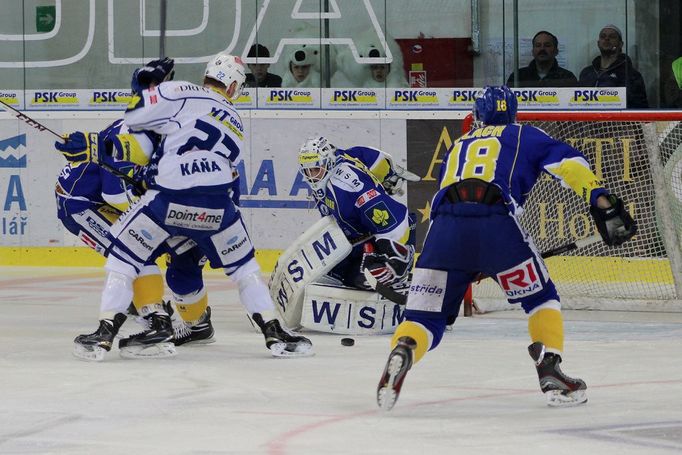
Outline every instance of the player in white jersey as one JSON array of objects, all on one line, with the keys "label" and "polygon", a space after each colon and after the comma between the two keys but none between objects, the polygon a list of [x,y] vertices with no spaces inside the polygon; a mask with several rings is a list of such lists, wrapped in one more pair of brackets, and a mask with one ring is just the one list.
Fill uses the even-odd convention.
[{"label": "player in white jersey", "polygon": [[[235,166],[241,159],[244,136],[242,121],[231,101],[238,98],[245,80],[244,67],[239,57],[219,53],[208,63],[202,86],[183,81],[169,81],[143,91],[132,100],[124,116],[125,123],[134,131],[152,131],[164,137],[151,157],[138,157],[137,163],[147,166],[146,181],[149,190],[111,227],[112,245],[106,265],[107,276],[101,305],[115,311],[125,308],[130,300],[133,282],[145,262],[161,253],[167,240],[179,236],[191,237],[215,268],[220,267],[238,284],[241,302],[264,334],[267,346],[275,356],[299,356],[312,355],[312,344],[307,338],[289,333],[275,317],[273,303],[260,276],[261,271],[254,257],[254,249],[238,210],[230,196],[235,187],[237,174]],[[157,328],[153,327],[147,333],[134,339],[121,340],[120,346],[135,343],[143,344],[155,337]]]}]

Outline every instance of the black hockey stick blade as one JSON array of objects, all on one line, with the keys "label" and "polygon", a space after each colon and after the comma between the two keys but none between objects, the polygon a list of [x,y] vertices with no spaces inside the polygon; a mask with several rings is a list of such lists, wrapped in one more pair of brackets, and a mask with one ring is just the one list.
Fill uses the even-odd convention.
[{"label": "black hockey stick blade", "polygon": [[572,242],[550,250],[541,253],[541,257],[544,259],[565,253],[566,252],[585,247],[598,242],[602,240],[601,235],[592,235],[592,236]]},{"label": "black hockey stick blade", "polygon": [[407,302],[407,295],[402,294],[396,291],[390,287],[378,282],[376,279],[366,267],[363,271],[366,280],[370,287],[372,287],[378,293],[383,297],[399,305],[405,305]]}]

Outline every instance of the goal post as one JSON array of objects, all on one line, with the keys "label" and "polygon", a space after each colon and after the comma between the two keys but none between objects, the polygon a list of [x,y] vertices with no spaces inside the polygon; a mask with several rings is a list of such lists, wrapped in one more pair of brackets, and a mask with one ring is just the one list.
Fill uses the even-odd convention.
[{"label": "goal post", "polygon": [[[539,127],[553,137],[568,143],[585,154],[594,172],[608,190],[621,197],[638,224],[638,235],[620,247],[610,247],[600,242],[547,259],[546,264],[557,287],[564,308],[642,311],[682,311],[682,112],[644,112],[630,111],[626,112],[518,112],[517,122]],[[542,176],[529,196],[519,219],[542,253],[597,233],[586,203],[571,190],[563,187],[549,176]],[[484,311],[516,308],[506,302],[502,293],[493,280],[485,280],[474,286],[473,295],[478,306]],[[473,128],[473,118],[469,115],[462,124],[465,130]]]}]

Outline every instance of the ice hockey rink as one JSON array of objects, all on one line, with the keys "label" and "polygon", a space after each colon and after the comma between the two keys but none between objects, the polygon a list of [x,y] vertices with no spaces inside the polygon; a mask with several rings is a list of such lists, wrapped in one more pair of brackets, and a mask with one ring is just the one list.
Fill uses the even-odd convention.
[{"label": "ice hockey rink", "polygon": [[73,337],[95,330],[103,272],[97,268],[0,268],[0,297],[3,309],[0,324],[0,454],[14,454],[416,454],[682,454],[682,313],[566,312],[566,349],[563,366],[565,373],[582,377],[588,384],[589,402],[584,406],[562,409],[547,408],[538,387],[536,372],[525,349],[529,342],[522,312],[510,311],[459,319],[437,350],[430,353],[408,374],[400,399],[392,412],[381,412],[375,404],[375,388],[389,350],[389,336],[357,337],[355,347],[343,347],[338,335],[307,333],[315,345],[316,357],[297,359],[274,359],[268,354],[261,336],[251,328],[231,283],[218,273],[208,275],[207,282],[217,341],[209,346],[180,347],[176,358],[157,360],[123,360],[115,347],[102,364],[79,361],[71,355]]}]

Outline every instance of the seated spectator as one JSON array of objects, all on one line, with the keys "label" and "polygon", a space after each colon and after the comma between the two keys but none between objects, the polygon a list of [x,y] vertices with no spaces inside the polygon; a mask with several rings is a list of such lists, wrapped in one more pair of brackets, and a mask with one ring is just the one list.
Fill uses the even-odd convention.
[{"label": "seated spectator", "polygon": [[582,70],[579,77],[579,85],[587,87],[627,87],[627,108],[649,108],[646,92],[646,88],[642,76],[634,67],[630,58],[622,52],[623,45],[622,34],[619,28],[612,24],[608,24],[601,29],[597,43],[600,55],[593,60],[591,65]]},{"label": "seated spectator", "polygon": [[316,59],[318,59],[318,51],[314,50],[303,45],[301,48],[295,49],[290,55],[288,62],[288,70],[283,77],[282,85],[285,87],[303,87],[307,88],[320,86],[320,74],[315,68]]},{"label": "seated spectator", "polygon": [[573,87],[577,86],[577,79],[572,72],[559,66],[556,57],[559,51],[558,46],[558,39],[551,33],[547,31],[539,31],[532,39],[533,46],[532,51],[533,59],[526,67],[518,69],[518,84],[514,86],[514,73],[511,73],[507,81],[508,87]]},{"label": "seated spectator", "polygon": [[[269,63],[251,63],[247,65],[251,73],[247,74],[245,85],[248,87],[282,87],[282,78],[279,76],[268,72]],[[264,46],[260,44],[253,44],[246,56],[250,58],[269,58],[270,56],[269,50]]]},{"label": "seated spectator", "polygon": [[671,62],[670,71],[662,72],[661,76],[664,82],[663,84],[662,97],[662,107],[669,108],[682,108],[682,57],[680,57]]},{"label": "seated spectator", "polygon": [[[402,65],[386,64],[369,64],[369,78],[366,78],[363,87],[373,88],[390,87],[407,87],[408,85],[407,81],[403,74]],[[367,52],[367,56],[372,58],[385,57],[385,53],[374,47],[372,45]],[[391,71],[394,66],[399,69],[395,71]]]}]

